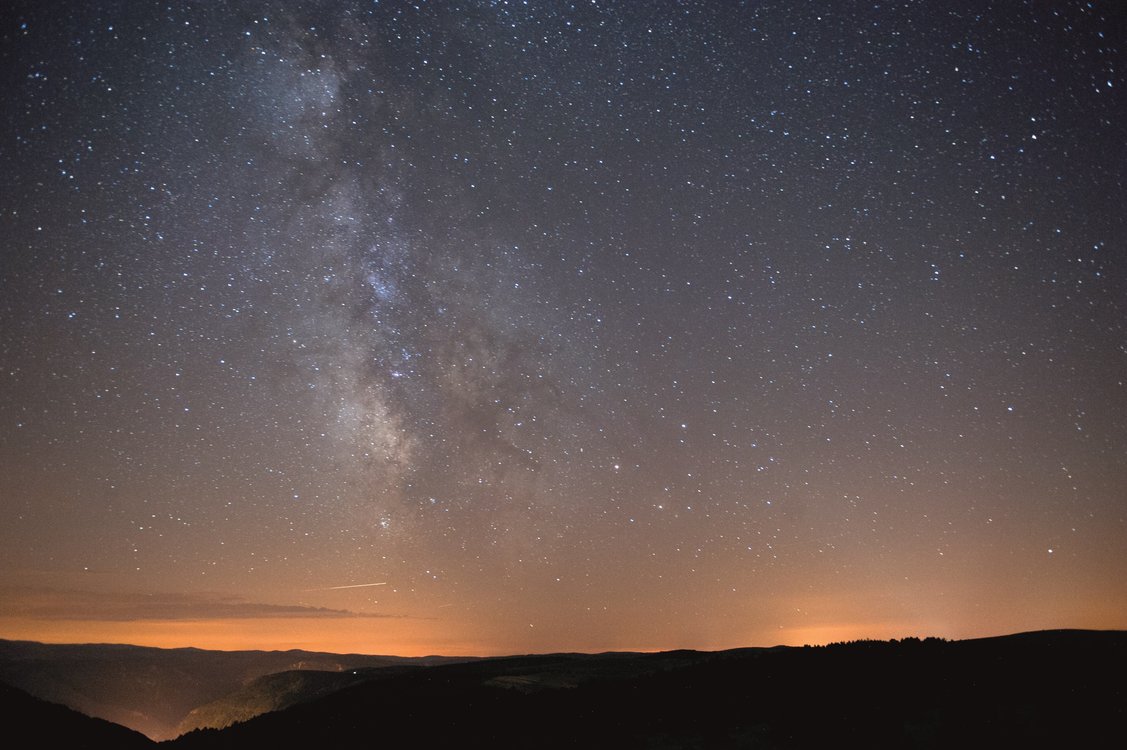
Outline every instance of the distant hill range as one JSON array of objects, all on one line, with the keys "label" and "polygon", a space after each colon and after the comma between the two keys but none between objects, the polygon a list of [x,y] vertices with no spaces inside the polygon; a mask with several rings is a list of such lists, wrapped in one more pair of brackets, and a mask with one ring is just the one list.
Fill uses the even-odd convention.
[{"label": "distant hill range", "polygon": [[[28,659],[57,679],[78,663],[83,679],[61,680],[70,689],[79,683],[120,714],[157,715],[155,700],[146,700],[144,709],[123,701],[143,686],[188,704],[187,691],[171,684],[191,674],[198,694],[212,695],[161,724],[188,732],[169,744],[170,750],[255,747],[326,748],[378,745],[385,747],[668,747],[1120,747],[1127,738],[1127,631],[1042,631],[958,642],[938,640],[862,641],[819,647],[785,647],[709,652],[566,654],[463,660],[420,660],[317,654],[332,670],[288,670],[295,653],[168,651],[111,646],[61,646],[0,642],[0,680],[13,672],[27,676]],[[0,713],[9,732],[29,731],[47,746],[79,747],[55,732],[64,722],[45,719],[47,708],[27,709],[31,697],[8,689],[0,694]],[[145,739],[101,722],[89,728],[89,736],[116,728],[127,734],[99,746],[131,747]],[[116,689],[98,693],[97,663],[114,678],[99,684]],[[272,659],[285,665],[280,672],[252,675]],[[215,688],[241,672],[245,677],[225,693]],[[144,677],[128,678],[127,662]],[[387,660],[361,666],[356,659]]]},{"label": "distant hill range", "polygon": [[[446,657],[413,658],[299,651],[210,651],[191,648],[163,649],[123,645],[60,645],[0,640],[0,681],[50,702],[59,703],[88,715],[121,724],[160,741],[177,736],[182,721],[190,729],[199,726],[223,726],[189,721],[189,713],[247,688],[255,679],[280,672],[302,670],[324,675],[339,674],[355,669],[404,665],[435,665],[458,660]],[[283,700],[262,710],[275,710],[289,704]],[[240,720],[256,714],[244,712],[236,714]]]}]

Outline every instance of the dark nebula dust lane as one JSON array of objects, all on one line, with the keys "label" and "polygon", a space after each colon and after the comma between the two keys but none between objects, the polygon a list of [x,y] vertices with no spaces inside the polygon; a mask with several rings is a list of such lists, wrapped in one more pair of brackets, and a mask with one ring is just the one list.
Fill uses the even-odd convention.
[{"label": "dark nebula dust lane", "polygon": [[1127,187],[1127,13],[1115,3],[643,3],[585,2],[11,3],[0,19],[0,637],[186,645],[464,653],[820,642],[847,637],[968,636],[1050,627],[1123,627],[1127,601]]}]

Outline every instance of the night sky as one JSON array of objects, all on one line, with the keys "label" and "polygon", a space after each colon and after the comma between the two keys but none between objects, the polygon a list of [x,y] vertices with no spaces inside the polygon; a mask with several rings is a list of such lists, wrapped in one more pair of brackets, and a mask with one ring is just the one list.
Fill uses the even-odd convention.
[{"label": "night sky", "polygon": [[0,14],[0,637],[226,647],[293,647],[411,654],[724,647],[915,635],[963,637],[1054,627],[1127,628],[1127,8],[1116,2],[242,2],[18,2]]}]

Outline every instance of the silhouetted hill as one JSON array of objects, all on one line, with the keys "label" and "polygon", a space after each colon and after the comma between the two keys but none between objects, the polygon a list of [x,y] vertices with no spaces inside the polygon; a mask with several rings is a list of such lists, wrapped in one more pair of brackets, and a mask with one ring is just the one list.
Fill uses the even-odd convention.
[{"label": "silhouetted hill", "polygon": [[0,683],[0,721],[5,737],[16,747],[32,747],[104,750],[154,749],[157,745],[141,734],[110,722],[87,716],[64,706],[44,701],[16,688]]},{"label": "silhouetted hill", "polygon": [[374,679],[222,730],[195,731],[173,742],[175,750],[248,747],[331,748],[377,743],[390,747],[874,747],[1119,747],[1127,727],[1127,632],[1055,631],[959,642],[908,639],[898,642],[865,641],[824,647],[755,649],[709,653],[562,655],[516,657],[432,667]]},{"label": "silhouetted hill", "polygon": [[[392,747],[827,747],[1118,747],[1127,728],[1127,632],[1047,631],[957,642],[909,639],[897,642],[861,641],[820,647],[751,649],[717,652],[566,654],[508,657],[459,662],[368,657],[383,666],[332,671],[285,671],[256,678],[196,711],[195,723],[225,722],[262,714],[222,730],[196,730],[171,743],[171,750],[254,747],[331,748],[373,744]],[[119,701],[138,688],[136,678],[159,666],[168,667],[153,684],[175,696],[187,694],[166,688],[173,675],[188,674],[218,684],[238,670],[257,670],[282,661],[339,666],[356,657],[302,652],[216,652],[97,646],[54,647],[0,641],[0,663],[18,674],[78,668],[66,683],[97,691],[97,674],[116,674]],[[39,700],[8,686],[1,686],[0,705],[6,729],[46,747],[152,747],[146,739],[127,730]],[[122,671],[97,667],[113,663]]]},{"label": "silhouetted hill", "polygon": [[457,660],[440,657],[413,658],[295,651],[275,652],[253,651],[222,652],[189,648],[163,649],[121,645],[60,645],[0,640],[0,680],[41,698],[135,729],[157,740],[176,736],[176,727],[191,710],[239,690],[256,678],[283,671],[306,670],[341,672],[354,669],[411,664],[431,665]]},{"label": "silhouetted hill", "polygon": [[[708,654],[693,652],[666,652],[658,654],[612,653],[594,655],[572,654],[508,657],[482,660],[480,669],[470,671],[478,675],[485,685],[529,692],[575,686],[596,679],[644,675],[707,658]],[[178,733],[207,728],[223,728],[268,712],[275,711],[315,699],[357,684],[389,679],[411,673],[422,667],[414,665],[399,665],[331,673],[310,671],[277,673],[259,678],[233,693],[193,710],[178,727]]]},{"label": "silhouetted hill", "polygon": [[261,714],[282,709],[329,694],[358,683],[391,676],[422,667],[418,666],[394,666],[361,670],[347,670],[343,672],[330,672],[306,670],[281,672],[260,677],[234,692],[192,710],[180,723],[176,730],[177,735],[203,728],[224,728],[238,722],[246,721]]}]

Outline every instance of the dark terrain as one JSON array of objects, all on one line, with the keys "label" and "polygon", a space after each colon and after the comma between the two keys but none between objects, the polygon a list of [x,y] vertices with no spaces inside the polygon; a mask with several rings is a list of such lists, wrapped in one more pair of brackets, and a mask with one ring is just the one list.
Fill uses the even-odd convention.
[{"label": "dark terrain", "polygon": [[[1045,631],[994,638],[952,642],[939,640],[867,641],[821,647],[748,649],[719,652],[678,651],[653,654],[551,655],[499,658],[429,666],[396,665],[336,673],[286,673],[252,682],[217,705],[220,720],[275,704],[289,706],[225,728],[193,731],[168,744],[171,750],[248,747],[548,747],[1044,747],[1121,747],[1127,726],[1127,631]],[[52,738],[53,727],[10,710],[5,696],[5,720],[9,730],[30,722],[47,745],[72,746],[65,738]]]},{"label": "dark terrain", "polygon": [[[210,651],[191,648],[163,649],[123,645],[60,645],[0,640],[0,681],[50,702],[62,704],[88,715],[121,724],[158,740],[177,736],[180,723],[189,722],[188,730],[205,724],[190,723],[188,713],[246,687],[257,678],[289,670],[311,670],[319,673],[342,673],[354,669],[409,664],[436,664],[455,660],[441,657],[415,659],[400,657],[294,651]],[[289,704],[285,702],[271,706],[267,711]]]},{"label": "dark terrain", "polygon": [[14,746],[26,746],[60,748],[89,748],[99,750],[110,748],[125,750],[132,748],[156,748],[155,743],[139,733],[114,723],[90,717],[66,707],[39,699],[8,685],[0,684],[0,717],[7,736],[20,743]]}]

